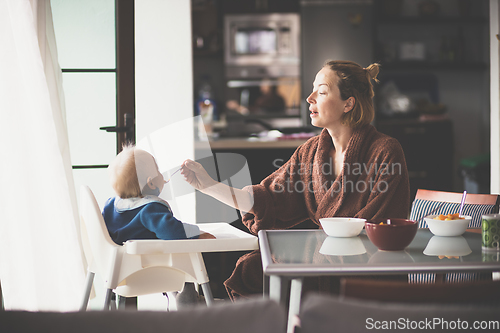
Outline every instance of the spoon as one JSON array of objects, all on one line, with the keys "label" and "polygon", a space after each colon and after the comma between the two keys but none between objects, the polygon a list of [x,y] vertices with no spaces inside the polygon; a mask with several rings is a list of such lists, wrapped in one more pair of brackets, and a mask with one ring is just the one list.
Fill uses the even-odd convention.
[{"label": "spoon", "polygon": [[171,175],[168,180],[165,181],[165,184],[169,182],[174,175],[178,172],[182,170],[182,168],[180,168],[173,173]]},{"label": "spoon", "polygon": [[463,207],[464,205],[467,193],[467,191],[464,191],[463,194],[459,210],[459,216],[462,216]]}]

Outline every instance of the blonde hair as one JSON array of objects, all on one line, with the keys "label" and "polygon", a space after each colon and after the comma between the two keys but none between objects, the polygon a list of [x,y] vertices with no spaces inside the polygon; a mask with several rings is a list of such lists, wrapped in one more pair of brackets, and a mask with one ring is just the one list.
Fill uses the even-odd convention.
[{"label": "blonde hair", "polygon": [[336,73],[339,79],[337,83],[342,100],[346,100],[351,97],[354,97],[355,103],[351,111],[344,114],[342,118],[342,123],[354,128],[369,124],[374,119],[374,112],[373,101],[374,93],[371,81],[379,82],[377,78],[380,66],[378,63],[374,63],[363,69],[359,64],[351,61],[344,61],[336,60],[334,61],[327,61],[324,66],[329,68]]},{"label": "blonde hair", "polygon": [[154,157],[145,151],[138,149],[132,144],[127,144],[123,146],[122,150],[115,158],[109,166],[108,169],[110,176],[111,185],[118,196],[122,198],[143,197],[141,189],[147,185],[147,180],[149,177],[153,178],[157,176],[159,172]]}]

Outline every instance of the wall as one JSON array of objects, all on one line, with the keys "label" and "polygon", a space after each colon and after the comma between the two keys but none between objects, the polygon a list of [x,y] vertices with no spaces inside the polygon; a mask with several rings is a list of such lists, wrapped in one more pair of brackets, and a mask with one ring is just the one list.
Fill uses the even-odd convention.
[{"label": "wall", "polygon": [[491,122],[491,173],[491,193],[500,194],[500,107],[499,102],[500,82],[500,59],[499,44],[497,37],[500,32],[500,5],[498,0],[490,0],[490,72],[491,106],[491,112],[490,116]]},{"label": "wall", "polygon": [[460,161],[465,158],[489,152],[489,110],[490,106],[489,101],[489,92],[488,75],[487,70],[478,72],[465,70],[451,73],[444,72],[438,74],[440,97],[440,101],[447,106],[448,114],[453,123],[454,151],[454,161],[455,169],[453,170],[454,182],[454,191],[463,191],[463,181],[458,168]]},{"label": "wall", "polygon": [[[321,68],[325,61],[331,59],[355,61],[366,68],[372,61],[372,36],[371,5],[333,5],[302,5],[301,10],[302,48],[302,84],[303,114],[306,114],[308,123],[310,123],[308,105],[304,100],[312,92],[312,84],[316,74]],[[364,18],[359,26],[350,25],[349,15],[353,13],[359,13]]]},{"label": "wall", "polygon": [[[155,147],[155,155],[167,169],[173,168],[181,164],[184,159],[194,157],[193,126],[185,126],[180,133],[175,133],[180,127],[178,122],[185,121],[189,122],[192,118],[193,85],[192,78],[191,19],[191,8],[189,0],[141,0],[135,2],[135,56],[136,102],[136,123],[137,143],[152,133],[161,134],[159,138],[154,138],[161,143]],[[179,211],[173,206],[174,213],[182,220],[188,222],[195,222],[195,215],[194,210],[195,198],[194,192],[176,199]],[[160,171],[164,171],[160,165]]]}]

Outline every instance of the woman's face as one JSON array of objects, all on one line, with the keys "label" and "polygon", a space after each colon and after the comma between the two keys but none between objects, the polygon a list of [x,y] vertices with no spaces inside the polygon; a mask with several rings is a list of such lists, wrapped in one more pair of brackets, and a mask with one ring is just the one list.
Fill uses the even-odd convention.
[{"label": "woman's face", "polygon": [[327,67],[323,67],[317,74],[313,83],[313,90],[306,100],[310,105],[309,109],[310,111],[311,122],[313,126],[324,128],[332,128],[341,124],[341,119],[343,114],[350,111],[352,107],[350,99],[344,101],[341,98],[337,83],[339,79],[335,72]]}]

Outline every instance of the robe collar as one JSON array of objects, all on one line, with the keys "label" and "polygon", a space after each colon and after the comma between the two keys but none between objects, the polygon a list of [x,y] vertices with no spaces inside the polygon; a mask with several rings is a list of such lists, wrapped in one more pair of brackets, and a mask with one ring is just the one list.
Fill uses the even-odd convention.
[{"label": "robe collar", "polygon": [[[319,137],[315,173],[319,176],[320,184],[324,184],[325,180],[329,184],[334,183],[327,189],[322,185],[315,193],[318,204],[315,217],[318,222],[319,218],[336,216],[336,214],[340,209],[348,193],[345,187],[345,181],[351,181],[356,182],[359,175],[347,174],[344,169],[335,179],[333,175],[333,167],[330,155],[330,151],[333,147],[333,143],[329,132],[324,128]],[[355,163],[361,163],[365,162],[363,156],[363,143],[377,130],[371,125],[367,125],[362,127],[354,129],[353,133],[349,141],[344,158],[344,163],[351,166]],[[331,166],[332,172],[322,173],[328,163]]]}]

